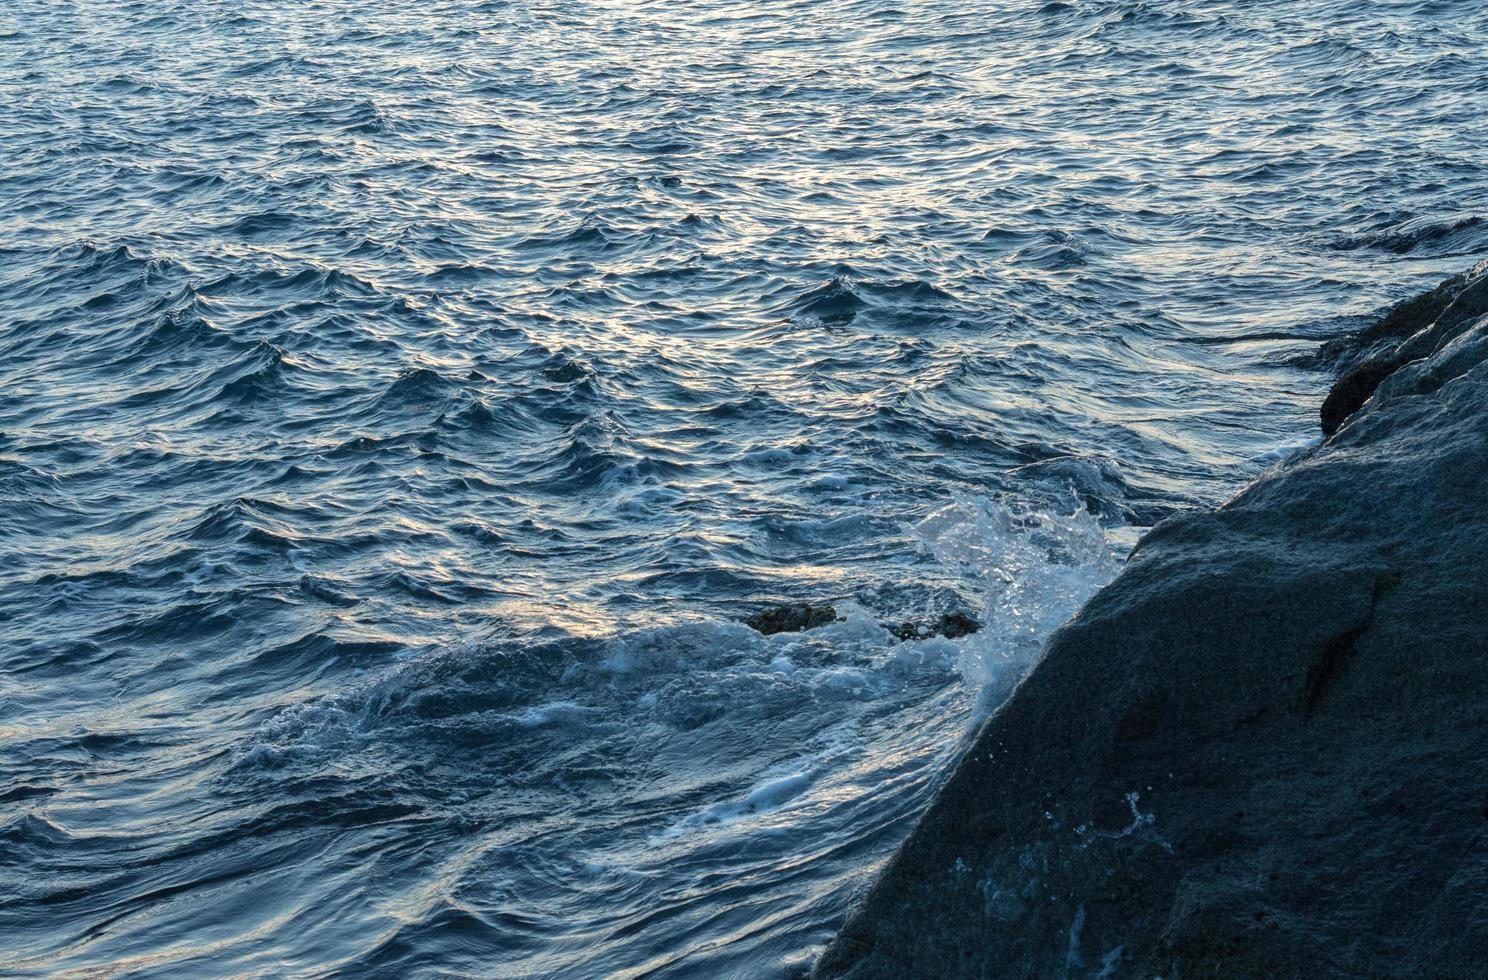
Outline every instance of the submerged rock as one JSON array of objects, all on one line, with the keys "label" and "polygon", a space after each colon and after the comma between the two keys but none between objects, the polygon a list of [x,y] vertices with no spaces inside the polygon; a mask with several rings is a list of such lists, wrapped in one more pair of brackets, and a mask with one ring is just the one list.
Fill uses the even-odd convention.
[{"label": "submerged rock", "polygon": [[975,633],[981,629],[981,623],[966,613],[957,611],[944,614],[932,623],[926,624],[919,621],[908,621],[891,628],[890,632],[901,641],[923,639],[934,636],[941,636],[951,639],[956,639]]},{"label": "submerged rock", "polygon": [[[834,607],[826,604],[793,603],[769,608],[744,619],[745,624],[764,635],[806,631],[841,620]],[[953,639],[964,637],[980,630],[981,623],[965,612],[956,611],[944,614],[929,624],[916,620],[896,624],[882,624],[894,637],[902,641],[941,636]]]},{"label": "submerged rock", "polygon": [[804,602],[773,607],[752,615],[744,621],[746,625],[765,635],[789,632],[798,632],[815,628],[837,621],[838,617],[834,607],[830,605],[811,605]]},{"label": "submerged rock", "polygon": [[1159,525],[1141,542],[1122,573],[1051,639],[1039,664],[984,725],[926,814],[816,966],[819,977],[1479,977],[1488,961],[1488,316],[1448,315],[1486,271],[1482,267],[1395,318],[1401,336],[1364,336],[1354,351],[1395,362],[1321,447],[1278,466],[1217,511],[1184,515]]}]

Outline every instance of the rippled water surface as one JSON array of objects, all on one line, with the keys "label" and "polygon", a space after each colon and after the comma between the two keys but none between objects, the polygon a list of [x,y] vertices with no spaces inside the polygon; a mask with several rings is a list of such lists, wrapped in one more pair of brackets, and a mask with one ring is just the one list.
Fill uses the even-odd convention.
[{"label": "rippled water surface", "polygon": [[[8,2],[0,7],[0,659],[0,974],[116,969],[130,976],[776,976],[803,968],[914,817],[978,714],[1007,692],[1049,631],[1113,573],[1138,530],[1179,509],[1215,503],[1312,432],[1324,376],[1310,355],[1380,305],[1488,254],[1488,9],[1476,1],[1266,0],[511,2]],[[834,600],[846,621],[807,633],[763,638],[736,622],[765,603]],[[880,623],[972,610],[987,627],[968,639],[896,642]]]}]

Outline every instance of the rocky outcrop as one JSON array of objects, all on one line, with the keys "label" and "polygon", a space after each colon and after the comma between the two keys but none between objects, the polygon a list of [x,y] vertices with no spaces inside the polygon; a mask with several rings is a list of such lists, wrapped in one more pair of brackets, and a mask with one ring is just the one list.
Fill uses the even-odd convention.
[{"label": "rocky outcrop", "polygon": [[[932,805],[816,967],[820,977],[1433,977],[1480,977],[1488,960],[1488,318],[1483,267],[1392,313],[1337,354],[1344,369],[1330,438],[1310,452],[1282,463],[1217,511],[1185,515],[1158,526],[1140,544],[1122,573],[1051,639],[1039,664],[983,726]],[[1344,384],[1349,374],[1372,364],[1366,383]]]},{"label": "rocky outcrop", "polygon": [[1372,326],[1350,337],[1324,346],[1323,355],[1336,363],[1340,375],[1319,410],[1323,434],[1331,435],[1370,398],[1381,382],[1405,364],[1431,355],[1488,312],[1488,261],[1427,292],[1395,305]]}]

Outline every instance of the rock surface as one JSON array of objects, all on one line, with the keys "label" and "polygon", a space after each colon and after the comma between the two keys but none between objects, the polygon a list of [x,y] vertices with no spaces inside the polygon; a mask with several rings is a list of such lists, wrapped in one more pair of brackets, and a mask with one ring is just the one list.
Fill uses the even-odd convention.
[{"label": "rock surface", "polygon": [[978,632],[981,628],[980,622],[964,612],[957,611],[944,614],[932,623],[926,623],[916,620],[907,621],[891,628],[890,632],[898,639],[902,641],[922,639],[932,636],[940,636],[952,639],[960,638]]},{"label": "rock surface", "polygon": [[1488,262],[1484,262],[1430,291],[1397,304],[1370,327],[1353,336],[1325,346],[1323,354],[1340,365],[1339,378],[1321,406],[1320,417],[1324,435],[1331,435],[1370,398],[1380,383],[1406,363],[1429,356],[1449,342],[1488,311]]},{"label": "rock surface", "polygon": [[[794,603],[767,608],[744,619],[744,624],[764,635],[798,632],[817,628],[840,620],[835,607],[825,604]],[[965,612],[953,611],[942,615],[935,621],[928,623],[912,620],[897,624],[886,623],[880,624],[900,641],[916,640],[937,636],[953,639],[964,637],[981,630],[981,623]]]},{"label": "rock surface", "polygon": [[819,977],[1433,977],[1482,977],[1488,958],[1488,315],[1488,269],[1481,267],[1391,314],[1340,355],[1346,374],[1368,363],[1387,364],[1320,447],[1278,465],[1218,511],[1185,515],[1158,526],[1142,541],[1122,574],[1052,638],[1040,663],[985,724],[930,808],[817,965]]},{"label": "rock surface", "polygon": [[826,625],[839,619],[835,609],[832,605],[815,605],[804,603],[798,603],[772,607],[754,614],[744,620],[746,625],[764,635],[773,635],[778,633],[799,632]]}]

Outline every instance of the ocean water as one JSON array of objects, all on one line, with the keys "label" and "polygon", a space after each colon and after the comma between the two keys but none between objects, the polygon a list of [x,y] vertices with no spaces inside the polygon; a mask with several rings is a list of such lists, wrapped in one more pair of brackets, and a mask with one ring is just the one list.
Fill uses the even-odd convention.
[{"label": "ocean water", "polygon": [[[1114,573],[1141,529],[1182,509],[1212,505],[1313,435],[1326,377],[1313,352],[1384,305],[1488,255],[1488,9],[1476,0],[920,0],[169,2],[10,0],[0,7],[0,648],[0,973],[6,976],[769,977],[801,972],[910,825],[977,720],[1005,697],[1049,633]],[[845,620],[804,634],[759,637],[737,621],[770,602],[835,601]],[[963,640],[895,641],[881,624],[971,610],[986,626]]]}]

